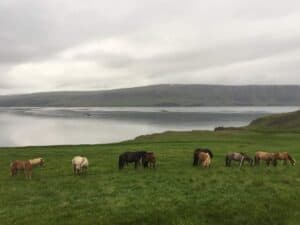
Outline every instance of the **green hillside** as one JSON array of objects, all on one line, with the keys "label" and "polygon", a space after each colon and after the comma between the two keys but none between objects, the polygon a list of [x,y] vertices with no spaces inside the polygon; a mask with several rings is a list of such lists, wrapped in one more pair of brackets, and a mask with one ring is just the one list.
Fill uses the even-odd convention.
[{"label": "green hillside", "polygon": [[300,111],[296,111],[296,112],[277,114],[260,118],[255,120],[251,122],[248,128],[253,129],[258,129],[279,130],[300,130]]}]

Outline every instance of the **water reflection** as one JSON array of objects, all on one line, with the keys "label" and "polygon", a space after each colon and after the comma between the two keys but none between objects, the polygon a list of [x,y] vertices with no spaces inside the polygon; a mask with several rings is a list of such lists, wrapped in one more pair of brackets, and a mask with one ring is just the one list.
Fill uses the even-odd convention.
[{"label": "water reflection", "polygon": [[49,145],[72,144],[84,144],[107,143],[116,142],[133,138],[140,135],[166,131],[167,130],[211,130],[218,126],[242,126],[247,124],[252,120],[266,114],[291,111],[297,110],[297,107],[199,107],[191,108],[187,107],[185,108],[1,108],[0,113],[0,146],[7,146]]}]

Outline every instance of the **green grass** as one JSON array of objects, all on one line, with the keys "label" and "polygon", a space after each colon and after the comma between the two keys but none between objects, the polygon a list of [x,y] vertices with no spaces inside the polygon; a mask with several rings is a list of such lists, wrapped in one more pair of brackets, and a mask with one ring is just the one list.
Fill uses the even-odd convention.
[{"label": "green grass", "polygon": [[[300,134],[287,132],[281,133],[272,133],[248,131],[194,132],[171,132],[140,137],[135,140],[118,144],[86,146],[60,146],[48,147],[6,148],[0,149],[0,225],[20,224],[24,225],[31,224],[37,225],[44,224],[66,225],[71,224],[116,224],[141,225],[146,224],[223,225],[300,225],[300,172],[298,164],[294,167],[281,165],[276,168],[263,165],[251,168],[247,166],[239,170],[237,163],[230,168],[224,167],[224,154],[229,151],[241,151],[253,154],[256,150],[279,151],[289,151],[296,159],[300,159]],[[157,157],[157,169],[139,169],[135,171],[132,166],[122,171],[118,171],[117,164],[118,155],[123,151],[143,149],[154,151]],[[41,156],[46,159],[46,167],[34,169],[33,179],[29,181],[21,174],[16,177],[9,177],[9,162],[15,159],[28,159]],[[196,168],[192,167],[192,154],[194,149],[199,146],[212,148],[215,156],[209,169]],[[87,177],[76,177],[72,176],[71,159],[78,154],[83,154],[89,158],[90,166]]]}]

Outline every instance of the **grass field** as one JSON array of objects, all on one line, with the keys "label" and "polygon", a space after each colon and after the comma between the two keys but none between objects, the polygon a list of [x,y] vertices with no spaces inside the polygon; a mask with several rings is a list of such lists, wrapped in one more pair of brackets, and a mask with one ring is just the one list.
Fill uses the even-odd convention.
[{"label": "grass field", "polygon": [[[53,224],[57,225],[64,224],[116,224],[141,225],[146,224],[223,225],[295,225],[300,224],[300,172],[298,164],[294,167],[280,165],[276,168],[263,165],[251,168],[247,166],[239,170],[237,163],[229,169],[224,166],[224,154],[229,151],[241,151],[253,154],[256,150],[279,151],[289,151],[295,158],[300,160],[300,133],[294,132],[272,133],[252,131],[228,131],[218,132],[170,132],[140,137],[135,140],[117,144],[86,146],[58,146],[50,147],[4,148],[0,149],[0,225]],[[141,149],[155,151],[157,158],[157,170],[139,168],[136,172],[131,166],[122,171],[118,171],[117,164],[118,154],[124,151]],[[40,156],[46,160],[46,167],[34,169],[32,181],[26,180],[22,173],[16,177],[9,177],[9,163],[15,159],[28,159]],[[211,148],[214,153],[212,167],[208,169],[196,168],[192,167],[192,152],[198,146]],[[71,161],[72,157],[79,154],[83,154],[89,158],[90,166],[87,177],[76,177],[72,175]]]}]

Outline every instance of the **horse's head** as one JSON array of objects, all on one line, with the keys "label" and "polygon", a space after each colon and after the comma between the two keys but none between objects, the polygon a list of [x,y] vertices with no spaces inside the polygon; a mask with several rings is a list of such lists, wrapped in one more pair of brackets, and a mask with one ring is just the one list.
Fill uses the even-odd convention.
[{"label": "horse's head", "polygon": [[244,159],[246,161],[252,166],[254,165],[254,160],[249,156],[245,153],[243,153]]},{"label": "horse's head", "polygon": [[147,152],[145,151],[142,151],[138,152],[139,157],[141,158],[145,158],[147,154]]},{"label": "horse's head", "polygon": [[41,166],[45,166],[45,162],[43,158],[40,158],[40,162],[39,165]]},{"label": "horse's head", "polygon": [[290,161],[293,166],[297,165],[296,164],[296,160],[292,159]]}]

